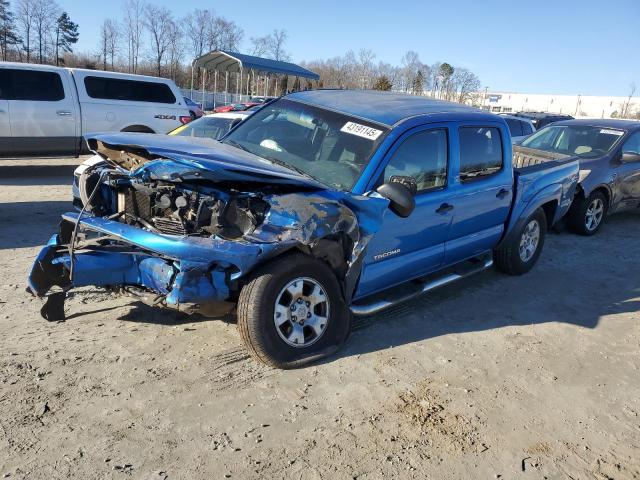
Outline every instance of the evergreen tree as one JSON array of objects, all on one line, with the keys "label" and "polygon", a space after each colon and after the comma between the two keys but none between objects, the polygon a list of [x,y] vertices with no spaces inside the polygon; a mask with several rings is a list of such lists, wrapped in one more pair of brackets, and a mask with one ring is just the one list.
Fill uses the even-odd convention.
[{"label": "evergreen tree", "polygon": [[16,30],[14,15],[10,8],[9,0],[0,0],[0,52],[2,56],[2,60],[6,61],[8,58],[8,52],[10,47],[20,44],[20,40]]},{"label": "evergreen tree", "polygon": [[65,52],[72,52],[72,45],[77,43],[79,37],[78,24],[72,21],[67,13],[63,12],[57,20],[56,25],[56,41],[55,48],[56,65],[59,65],[61,59],[60,56],[60,51]]},{"label": "evergreen tree", "polygon": [[385,91],[389,91],[391,90],[393,86],[389,79],[386,75],[381,75],[383,76],[378,77],[375,82],[373,86],[374,91],[375,90]]},{"label": "evergreen tree", "polygon": [[423,70],[418,70],[413,82],[413,93],[416,95],[423,95],[424,91],[424,75],[422,71]]}]

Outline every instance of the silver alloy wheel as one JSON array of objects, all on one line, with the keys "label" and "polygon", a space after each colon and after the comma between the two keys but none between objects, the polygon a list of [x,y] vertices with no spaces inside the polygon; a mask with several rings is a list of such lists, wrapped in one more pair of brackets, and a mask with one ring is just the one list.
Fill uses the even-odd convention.
[{"label": "silver alloy wheel", "polygon": [[585,226],[588,231],[592,231],[596,229],[600,224],[602,220],[604,212],[604,203],[601,198],[595,198],[589,205],[586,212],[585,217]]},{"label": "silver alloy wheel", "polygon": [[526,226],[522,235],[519,247],[519,253],[520,259],[524,262],[528,262],[534,255],[538,246],[540,238],[540,224],[536,219],[532,219]]},{"label": "silver alloy wheel", "polygon": [[274,310],[274,323],[279,336],[287,344],[293,347],[307,347],[318,341],[324,333],[329,322],[330,304],[324,287],[316,280],[306,277],[300,277],[291,281],[281,290],[276,299]]}]

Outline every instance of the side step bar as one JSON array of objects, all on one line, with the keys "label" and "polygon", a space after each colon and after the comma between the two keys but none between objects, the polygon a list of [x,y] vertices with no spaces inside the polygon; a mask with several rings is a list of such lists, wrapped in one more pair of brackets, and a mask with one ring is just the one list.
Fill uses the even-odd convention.
[{"label": "side step bar", "polygon": [[391,294],[385,298],[385,292],[374,296],[376,297],[373,301],[366,303],[358,303],[351,305],[350,309],[353,314],[359,316],[375,314],[394,305],[407,301],[440,287],[447,285],[490,268],[493,264],[493,260],[489,258],[481,260],[480,266],[475,266],[463,272],[457,272],[449,273],[443,276],[426,281],[420,283],[419,288],[409,293],[404,293],[395,295]]}]

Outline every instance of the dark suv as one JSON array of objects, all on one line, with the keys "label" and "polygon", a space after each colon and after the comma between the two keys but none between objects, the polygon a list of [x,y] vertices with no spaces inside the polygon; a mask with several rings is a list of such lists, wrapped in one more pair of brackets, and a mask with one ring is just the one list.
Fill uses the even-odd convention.
[{"label": "dark suv", "polygon": [[551,123],[564,120],[572,120],[574,117],[565,114],[544,112],[518,112],[511,115],[515,116],[525,118],[530,120],[533,124],[537,130]]}]

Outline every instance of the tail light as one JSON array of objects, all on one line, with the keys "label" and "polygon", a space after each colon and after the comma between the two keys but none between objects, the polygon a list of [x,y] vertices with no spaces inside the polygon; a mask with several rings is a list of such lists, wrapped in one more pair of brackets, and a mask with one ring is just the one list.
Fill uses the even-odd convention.
[{"label": "tail light", "polygon": [[184,125],[190,122],[191,120],[191,116],[180,116],[179,119],[181,123],[182,124]]}]

